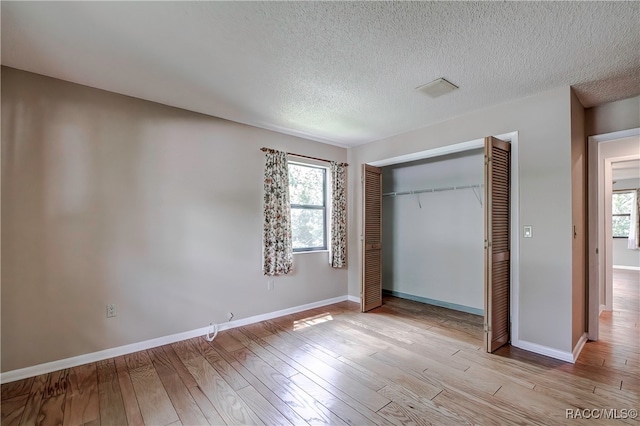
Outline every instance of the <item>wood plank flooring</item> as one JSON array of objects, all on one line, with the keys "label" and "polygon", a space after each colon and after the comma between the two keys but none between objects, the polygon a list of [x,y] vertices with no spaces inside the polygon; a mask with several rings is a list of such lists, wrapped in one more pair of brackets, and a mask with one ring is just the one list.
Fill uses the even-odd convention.
[{"label": "wood plank flooring", "polygon": [[565,363],[507,346],[492,355],[482,352],[482,317],[386,296],[382,307],[366,314],[359,313],[359,304],[345,302],[222,332],[213,342],[198,338],[2,385],[1,400],[2,425],[252,425],[330,424],[334,425],[580,424],[638,424],[638,419],[622,418],[616,420],[566,419],[567,409],[637,409],[640,405],[640,317],[639,272],[615,271],[613,312],[602,314],[599,342],[588,342],[576,364]]}]

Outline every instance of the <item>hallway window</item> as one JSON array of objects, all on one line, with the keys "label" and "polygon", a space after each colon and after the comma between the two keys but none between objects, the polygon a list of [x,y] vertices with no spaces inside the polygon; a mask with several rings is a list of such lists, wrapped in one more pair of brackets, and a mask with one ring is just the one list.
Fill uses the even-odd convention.
[{"label": "hallway window", "polygon": [[612,218],[613,238],[628,238],[629,234],[630,220],[633,201],[634,199],[633,192],[614,192],[612,195]]}]

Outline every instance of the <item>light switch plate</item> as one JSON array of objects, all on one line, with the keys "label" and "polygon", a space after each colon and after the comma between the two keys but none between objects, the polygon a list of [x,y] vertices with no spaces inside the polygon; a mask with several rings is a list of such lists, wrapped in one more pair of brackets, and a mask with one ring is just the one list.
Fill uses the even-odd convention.
[{"label": "light switch plate", "polygon": [[523,229],[523,237],[526,238],[532,238],[532,226],[524,226]]}]

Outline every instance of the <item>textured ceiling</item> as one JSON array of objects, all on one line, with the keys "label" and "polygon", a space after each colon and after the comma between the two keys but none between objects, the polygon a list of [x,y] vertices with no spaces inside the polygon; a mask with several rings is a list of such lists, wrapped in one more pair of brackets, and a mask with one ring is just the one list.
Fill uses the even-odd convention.
[{"label": "textured ceiling", "polygon": [[[572,84],[582,102],[587,107],[640,94],[640,2],[182,2],[1,2],[2,64],[8,66],[282,132],[343,146],[352,146],[419,128],[475,109]],[[461,88],[434,100],[413,89],[441,76]]]}]

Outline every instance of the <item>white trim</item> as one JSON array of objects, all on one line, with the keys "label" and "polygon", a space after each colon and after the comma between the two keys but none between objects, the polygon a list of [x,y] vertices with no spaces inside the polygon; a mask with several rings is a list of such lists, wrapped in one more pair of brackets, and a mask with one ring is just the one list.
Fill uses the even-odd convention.
[{"label": "white trim", "polygon": [[573,353],[559,350],[534,343],[529,342],[520,340],[516,344],[512,341],[512,345],[525,350],[567,362],[574,363]]},{"label": "white trim", "polygon": [[[389,158],[366,163],[376,167],[380,167],[430,158],[440,156],[476,149],[484,147],[484,138],[469,141],[440,147]],[[492,135],[496,138],[513,142],[514,142],[514,136],[517,143],[517,131],[496,135]]]},{"label": "white trim", "polygon": [[361,298],[357,296],[348,295],[347,298],[348,301],[355,302],[359,304],[361,303]]},{"label": "white trim", "polygon": [[[600,208],[599,174],[598,159],[598,139],[594,136],[588,137],[587,145],[588,170],[587,174],[588,192],[588,254],[587,258],[588,266],[588,304],[587,302],[588,331],[589,339],[597,341],[599,332],[599,318],[602,308],[600,294],[600,255],[598,247],[600,240],[599,232],[601,227],[599,222]],[[594,314],[599,309],[598,316]]]},{"label": "white trim", "polygon": [[557,359],[566,362],[575,363],[588,340],[588,333],[585,332],[579,339],[576,345],[571,353],[559,350],[534,343],[526,341],[518,341],[517,343],[513,342],[511,344],[516,347],[532,352]]},{"label": "white trim", "polygon": [[611,168],[612,159],[604,157],[601,149],[603,145],[598,145],[598,166],[602,165],[601,160],[603,160],[604,169],[603,170],[604,185],[598,185],[602,192],[604,202],[602,210],[604,221],[603,225],[604,235],[604,245],[599,245],[600,248],[604,250],[604,263],[600,263],[604,266],[604,294],[606,310],[611,311],[613,308],[613,288],[612,284],[613,276],[613,272],[611,267],[613,260],[613,252],[612,247],[613,241],[612,216],[612,197],[613,189],[612,166]]},{"label": "white trim", "polygon": [[445,146],[403,155],[367,163],[376,167],[382,167],[390,165],[408,162],[456,153],[484,147],[484,139],[477,139],[471,141]]},{"label": "white trim", "polygon": [[328,253],[331,251],[328,249],[323,249],[319,250],[313,250],[295,251],[294,250],[293,255],[314,254],[312,253]]},{"label": "white trim", "polygon": [[579,339],[572,353],[573,358],[573,362],[574,364],[577,360],[588,339],[588,334],[585,332]]},{"label": "white trim", "polygon": [[511,298],[510,305],[510,340],[519,342],[519,300],[520,290],[519,286],[520,246],[520,238],[519,191],[519,133],[515,131],[507,134],[497,136],[498,139],[507,140],[511,142],[511,186],[510,190],[511,202],[511,213],[510,217],[511,223],[511,245],[510,257],[511,283],[510,294]]},{"label": "white trim", "polygon": [[[73,357],[6,372],[0,374],[0,383],[7,383],[38,375],[44,374],[89,363],[124,355],[196,337],[205,335],[210,331],[208,326],[201,328],[144,341]],[[247,325],[283,316],[348,300],[354,296],[340,296],[277,311],[219,324],[220,331]]]},{"label": "white trim", "polygon": [[602,313],[602,312],[606,310],[606,306],[604,304],[600,304],[599,306],[598,319],[599,317]]},{"label": "white trim", "polygon": [[640,128],[634,128],[626,130],[619,131],[603,134],[591,136],[588,138],[589,142],[593,141],[597,143],[602,142],[606,142],[640,135]]},{"label": "white trim", "polygon": [[632,266],[617,265],[613,265],[613,269],[626,270],[636,271],[640,271],[640,267]]}]

